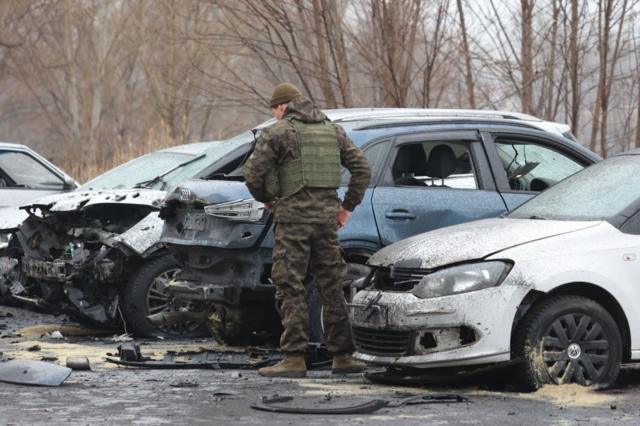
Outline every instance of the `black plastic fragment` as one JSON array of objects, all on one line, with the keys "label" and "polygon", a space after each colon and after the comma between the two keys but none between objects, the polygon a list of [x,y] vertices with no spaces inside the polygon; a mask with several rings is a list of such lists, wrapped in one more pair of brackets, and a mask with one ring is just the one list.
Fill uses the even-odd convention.
[{"label": "black plastic fragment", "polygon": [[279,413],[300,414],[319,414],[323,415],[356,414],[371,414],[387,406],[388,402],[384,400],[376,399],[351,406],[341,407],[324,407],[320,408],[314,407],[298,407],[294,406],[278,405],[280,403],[289,402],[295,399],[290,396],[285,396],[281,397],[276,397],[262,400],[250,406],[257,410]]},{"label": "black plastic fragment", "polygon": [[319,399],[300,398],[301,403],[297,405],[293,405],[285,404],[295,400],[293,396],[275,396],[271,398],[264,398],[260,401],[250,406],[258,410],[278,413],[299,414],[313,414],[328,415],[351,414],[371,414],[383,408],[397,408],[407,405],[422,404],[445,403],[454,403],[469,402],[467,398],[454,394],[438,394],[434,395],[428,394],[403,394],[402,398],[388,400],[384,399],[375,399],[351,405],[340,405],[328,403],[332,399],[317,400]]}]

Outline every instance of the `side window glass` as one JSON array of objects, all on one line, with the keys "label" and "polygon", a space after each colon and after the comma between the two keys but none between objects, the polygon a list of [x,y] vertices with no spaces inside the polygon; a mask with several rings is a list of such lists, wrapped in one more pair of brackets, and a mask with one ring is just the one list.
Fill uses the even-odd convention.
[{"label": "side window glass", "polygon": [[22,152],[4,151],[0,151],[0,187],[28,188],[47,189],[57,189],[63,187],[63,181],[56,175],[32,157]]},{"label": "side window glass", "polygon": [[478,188],[476,173],[468,143],[464,142],[442,141],[431,141],[427,142],[408,144],[399,146],[392,168],[392,177],[395,186],[412,186],[441,188],[474,189]]},{"label": "side window glass", "polygon": [[[377,142],[366,147],[363,152],[367,159],[373,176],[377,176],[378,173],[384,162],[389,140],[384,140],[386,141]],[[349,184],[350,174],[348,170],[343,166],[341,176],[341,183],[344,187]]]},{"label": "side window glass", "polygon": [[583,169],[584,166],[563,154],[545,146],[526,141],[510,141],[503,139],[498,139],[495,144],[511,190],[518,191],[532,191],[537,192],[542,191],[571,175]]}]

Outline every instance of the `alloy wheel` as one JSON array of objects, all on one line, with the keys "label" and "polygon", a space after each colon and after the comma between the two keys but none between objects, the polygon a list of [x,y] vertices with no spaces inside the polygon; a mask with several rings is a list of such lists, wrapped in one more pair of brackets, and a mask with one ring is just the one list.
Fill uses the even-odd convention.
[{"label": "alloy wheel", "polygon": [[[152,282],[147,291],[146,299],[147,315],[157,314],[163,312],[169,312],[190,311],[195,308],[192,303],[182,302],[177,302],[170,294],[163,290],[164,284],[172,280],[180,270],[179,268],[173,268],[165,271],[158,275]],[[167,334],[179,336],[194,332],[200,327],[200,324],[195,322],[185,322],[180,324],[170,325],[160,325],[156,327]]]}]

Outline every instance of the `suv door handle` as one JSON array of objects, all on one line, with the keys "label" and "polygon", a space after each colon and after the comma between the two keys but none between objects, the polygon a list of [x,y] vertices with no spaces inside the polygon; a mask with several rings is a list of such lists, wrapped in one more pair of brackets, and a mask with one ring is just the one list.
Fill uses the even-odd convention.
[{"label": "suv door handle", "polygon": [[385,215],[386,218],[395,219],[408,220],[412,220],[416,219],[416,215],[406,210],[392,210],[394,211],[388,212]]}]

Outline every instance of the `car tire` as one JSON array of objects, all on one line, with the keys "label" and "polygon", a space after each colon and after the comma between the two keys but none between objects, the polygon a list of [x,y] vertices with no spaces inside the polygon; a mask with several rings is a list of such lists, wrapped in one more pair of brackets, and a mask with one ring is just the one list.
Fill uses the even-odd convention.
[{"label": "car tire", "polygon": [[571,295],[564,295],[550,298],[533,307],[521,321],[514,339],[514,356],[522,363],[516,371],[524,391],[534,391],[546,384],[560,384],[575,383],[586,386],[610,387],[614,383],[618,375],[622,358],[622,338],[619,328],[610,313],[595,301],[581,296]]},{"label": "car tire", "polygon": [[124,316],[126,321],[126,330],[140,337],[185,338],[200,337],[208,335],[208,330],[206,324],[189,323],[173,326],[159,327],[151,323],[147,318],[148,314],[162,312],[158,305],[154,306],[149,305],[155,300],[156,304],[165,301],[169,308],[172,309],[172,299],[156,287],[156,278],[172,278],[179,270],[179,265],[173,257],[167,254],[145,262],[132,276],[124,288],[123,297]]}]

